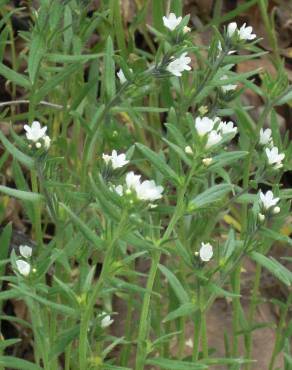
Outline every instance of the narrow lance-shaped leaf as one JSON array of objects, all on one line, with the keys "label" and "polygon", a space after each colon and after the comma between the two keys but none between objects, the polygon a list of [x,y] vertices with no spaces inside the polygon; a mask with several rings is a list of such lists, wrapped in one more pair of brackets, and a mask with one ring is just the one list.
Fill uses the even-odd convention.
[{"label": "narrow lance-shaped leaf", "polygon": [[86,239],[92,242],[96,248],[101,250],[103,247],[103,242],[87,225],[74,213],[68,208],[65,204],[61,203],[61,207],[66,210],[66,212],[71,216],[72,220],[82,233]]},{"label": "narrow lance-shaped leaf", "polygon": [[150,149],[142,144],[138,143],[136,145],[139,151],[150,161],[152,165],[160,171],[165,177],[170,179],[174,181],[176,184],[180,184],[180,179],[179,177],[167,164],[160,156]]},{"label": "narrow lance-shaped leaf", "polygon": [[206,190],[191,200],[187,208],[191,211],[205,207],[219,200],[229,192],[231,191],[232,187],[231,185],[227,184],[222,184],[218,185],[215,185],[212,187]]},{"label": "narrow lance-shaped leaf", "polygon": [[0,131],[0,139],[2,143],[9,153],[16,159],[21,163],[27,167],[27,168],[32,169],[34,166],[34,160],[30,157],[25,154],[19,150],[6,138],[4,134]]},{"label": "narrow lance-shaped leaf", "polygon": [[38,202],[42,200],[43,200],[43,196],[41,194],[14,189],[4,186],[1,185],[0,188],[0,192],[4,193],[5,194],[16,198],[21,200],[33,202]]}]

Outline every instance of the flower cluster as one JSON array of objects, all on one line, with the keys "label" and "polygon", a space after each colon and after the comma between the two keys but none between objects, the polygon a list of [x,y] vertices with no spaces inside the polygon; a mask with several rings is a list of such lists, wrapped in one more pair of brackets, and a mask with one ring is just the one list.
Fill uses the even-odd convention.
[{"label": "flower cluster", "polygon": [[268,164],[274,168],[275,169],[279,169],[284,166],[283,165],[282,161],[283,161],[285,157],[285,153],[279,153],[279,151],[278,147],[274,146],[272,136],[272,132],[270,128],[264,129],[266,130],[261,129],[260,132],[259,144],[263,146],[267,146],[265,148],[265,153],[267,158]]},{"label": "flower cluster", "polygon": [[48,150],[50,146],[51,141],[50,137],[46,134],[47,128],[46,126],[42,127],[41,128],[40,122],[36,121],[33,121],[31,125],[32,126],[24,125],[24,129],[26,132],[26,138],[31,142],[30,146],[34,145],[36,147],[35,148],[39,149],[43,147],[46,150]]},{"label": "flower cluster", "polygon": [[129,162],[130,161],[126,160],[126,155],[123,153],[122,153],[118,155],[116,150],[112,150],[112,155],[102,154],[102,157],[106,164],[111,164],[112,168],[115,169],[120,168],[128,164]]},{"label": "flower cluster", "polygon": [[260,204],[263,212],[259,213],[259,218],[262,222],[265,218],[264,213],[272,211],[271,212],[274,214],[278,214],[280,211],[280,207],[276,206],[280,199],[280,198],[274,196],[273,192],[270,190],[265,193],[265,194],[261,191],[259,192]]},{"label": "flower cluster", "polygon": [[32,255],[32,248],[26,245],[21,245],[19,248],[19,252],[22,257],[25,258],[27,260],[20,259],[17,259],[16,262],[16,266],[20,274],[26,277],[30,274],[31,268],[30,262],[25,261],[30,259]]},{"label": "flower cluster", "polygon": [[240,40],[248,40],[246,41],[252,40],[256,38],[256,34],[253,34],[253,28],[250,26],[246,26],[246,23],[244,23],[239,30],[236,22],[233,22],[229,24],[227,28],[227,33],[230,38],[236,35],[238,36]]},{"label": "flower cluster", "polygon": [[221,142],[221,141],[225,135],[236,135],[237,129],[232,121],[226,122],[221,120],[217,117],[213,119],[206,117],[197,117],[195,121],[195,127],[197,132],[200,137],[203,137],[207,135],[207,140],[205,148],[208,149],[217,144]]},{"label": "flower cluster", "polygon": [[114,188],[117,193],[121,196],[125,194],[130,195],[133,191],[139,200],[146,201],[154,201],[162,198],[163,187],[155,184],[154,180],[146,180],[142,182],[140,181],[141,175],[137,175],[132,171],[127,174],[125,180],[125,186],[119,185]]}]

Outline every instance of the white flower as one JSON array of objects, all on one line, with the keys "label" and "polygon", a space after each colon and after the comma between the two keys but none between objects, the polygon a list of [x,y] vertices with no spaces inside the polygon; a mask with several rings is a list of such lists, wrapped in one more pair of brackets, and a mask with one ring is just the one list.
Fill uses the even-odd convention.
[{"label": "white flower", "polygon": [[139,175],[134,174],[134,172],[132,171],[128,173],[127,172],[126,179],[126,184],[128,189],[135,190],[137,186],[141,185],[140,184],[140,180],[141,176]]},{"label": "white flower", "polygon": [[127,172],[126,179],[127,193],[131,192],[131,190],[135,191],[138,199],[145,201],[154,201],[161,198],[163,190],[164,190],[162,186],[157,186],[153,180],[149,180],[143,181],[141,184],[140,180],[141,176],[139,175],[135,175],[132,171],[128,173]]},{"label": "white flower", "polygon": [[281,210],[280,207],[276,206],[278,207],[274,207],[273,212],[273,214],[277,214],[280,213]]},{"label": "white flower", "polygon": [[239,38],[242,40],[252,40],[256,38],[256,34],[252,34],[253,30],[254,29],[250,26],[246,27],[246,23],[244,23],[241,28],[240,28],[238,32],[239,32]]},{"label": "white flower", "polygon": [[119,79],[121,84],[125,83],[127,80],[122,69],[120,69],[117,73],[117,75]]},{"label": "white flower", "polygon": [[170,13],[168,17],[164,16],[163,17],[163,22],[165,27],[172,31],[181,23],[182,19],[182,17],[181,16],[177,17],[176,16],[174,13]]},{"label": "white flower", "polygon": [[218,127],[218,131],[219,129],[223,135],[230,134],[235,134],[237,131],[237,127],[235,127],[233,122],[231,121],[227,122],[224,121],[220,122],[220,123]]},{"label": "white flower", "polygon": [[148,180],[144,181],[135,188],[138,199],[146,201],[154,201],[158,199],[162,198],[163,187],[161,186],[157,186],[153,180]]},{"label": "white flower", "polygon": [[204,118],[198,117],[197,117],[195,121],[195,127],[199,135],[199,136],[203,136],[211,131],[212,131],[213,127],[214,127],[215,121],[207,117],[202,117]]},{"label": "white flower", "polygon": [[187,26],[184,26],[183,29],[183,33],[185,34],[191,32],[191,28]]},{"label": "white flower", "polygon": [[22,257],[26,258],[30,258],[32,255],[32,248],[26,245],[20,245],[19,248],[19,253],[20,253]]},{"label": "white flower", "polygon": [[103,159],[106,163],[107,165],[110,161],[113,168],[114,169],[120,168],[124,166],[130,162],[127,160],[126,159],[126,155],[123,153],[119,155],[118,155],[116,150],[113,150],[111,155],[103,154],[102,157]]},{"label": "white flower", "polygon": [[23,260],[16,260],[16,265],[18,270],[20,274],[24,276],[28,276],[30,272],[31,268],[30,264],[27,262]]},{"label": "white flower", "polygon": [[261,190],[259,193],[261,203],[264,209],[267,210],[272,207],[273,207],[278,203],[280,199],[278,198],[274,198],[273,192],[269,190],[269,191],[265,192],[267,193],[265,195]]},{"label": "white flower", "polygon": [[44,137],[48,127],[44,126],[43,129],[38,121],[33,121],[31,127],[27,125],[24,125],[24,130],[26,131],[26,135],[27,139],[31,141],[36,142]]},{"label": "white flower", "polygon": [[[226,93],[226,92],[235,90],[237,87],[236,83],[235,85],[231,84],[226,84],[228,85],[222,85],[221,88],[224,93]],[[225,80],[229,78],[227,77],[229,76],[225,75],[221,77],[220,80]]]},{"label": "white flower", "polygon": [[266,156],[267,154],[268,162],[269,164],[274,166],[275,169],[278,169],[282,167],[283,166],[282,162],[285,157],[285,155],[284,153],[280,153],[279,155],[279,151],[278,148],[274,146],[270,150],[269,148],[265,148]]},{"label": "white flower", "polygon": [[37,149],[41,148],[41,143],[39,142],[38,141],[35,145]]},{"label": "white flower", "polygon": [[107,312],[102,312],[100,315],[99,313],[99,317],[104,317],[101,320],[101,326],[102,328],[106,328],[110,326],[114,321],[115,320],[111,319],[111,316],[109,315],[105,313]]},{"label": "white flower", "polygon": [[179,77],[182,76],[182,72],[185,70],[191,70],[191,68],[188,64],[191,62],[191,58],[185,55],[188,53],[184,52],[176,59],[169,63],[169,64],[166,68],[166,70],[170,72],[172,74]]},{"label": "white flower", "polygon": [[199,251],[199,255],[201,260],[205,262],[207,262],[212,258],[213,254],[213,248],[211,244],[209,243],[203,243],[202,241],[201,246],[201,247]]},{"label": "white flower", "polygon": [[262,145],[266,145],[271,143],[272,141],[272,136],[271,138],[272,132],[270,128],[268,128],[264,130],[262,129],[260,129],[260,136],[259,143]]},{"label": "white flower", "polygon": [[44,141],[44,146],[47,151],[50,147],[51,141],[50,137],[46,135],[43,139]]},{"label": "white flower", "polygon": [[222,139],[222,137],[220,133],[218,133],[214,130],[208,134],[208,137],[206,145],[206,149],[208,149],[213,146],[219,143]]},{"label": "white flower", "polygon": [[227,31],[228,37],[229,35],[230,39],[237,30],[237,23],[235,22],[231,22],[233,23],[228,24]]}]

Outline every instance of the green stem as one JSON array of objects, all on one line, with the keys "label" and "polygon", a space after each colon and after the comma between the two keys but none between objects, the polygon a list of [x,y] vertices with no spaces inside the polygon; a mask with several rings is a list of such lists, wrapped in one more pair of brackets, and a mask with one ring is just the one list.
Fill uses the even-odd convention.
[{"label": "green stem", "polygon": [[199,356],[199,348],[201,333],[201,322],[202,324],[201,315],[201,311],[199,310],[197,310],[194,315],[194,332],[193,347],[192,360],[194,361],[198,360]]},{"label": "green stem", "polygon": [[162,253],[158,250],[153,253],[151,266],[147,282],[146,289],[144,296],[138,334],[138,343],[136,361],[136,365],[135,370],[143,370],[146,357],[147,353],[146,343],[146,339],[148,335],[149,319],[148,314],[149,316],[149,309],[152,291],[154,283],[159,262],[161,254]]},{"label": "green stem", "polygon": [[276,333],[276,337],[274,347],[269,366],[269,370],[274,370],[275,363],[277,356],[279,353],[281,349],[281,345],[283,338],[283,332],[285,328],[287,315],[292,302],[292,292],[291,290],[288,296],[287,301],[287,302],[284,308],[282,309],[279,322]]},{"label": "green stem", "polygon": [[[33,226],[36,240],[39,246],[41,246],[43,242],[42,237],[41,215],[41,207],[40,203],[35,203],[34,206],[34,215],[35,221]],[[37,175],[34,169],[31,172],[31,179],[32,191],[36,193],[39,191],[38,186]]]},{"label": "green stem", "polygon": [[[256,309],[257,303],[257,298],[259,290],[261,274],[262,269],[260,265],[258,263],[256,266],[256,270],[254,280],[253,287],[251,300],[248,315],[248,321],[250,326],[252,326]],[[247,360],[251,359],[252,345],[252,331],[249,331],[246,336],[246,356],[245,356]],[[250,370],[251,368],[251,363],[247,363],[246,366],[246,370]]]},{"label": "green stem", "polygon": [[208,343],[207,334],[206,315],[206,311],[204,310],[205,311],[201,311],[201,337],[202,347],[203,359],[207,359],[208,357]]}]

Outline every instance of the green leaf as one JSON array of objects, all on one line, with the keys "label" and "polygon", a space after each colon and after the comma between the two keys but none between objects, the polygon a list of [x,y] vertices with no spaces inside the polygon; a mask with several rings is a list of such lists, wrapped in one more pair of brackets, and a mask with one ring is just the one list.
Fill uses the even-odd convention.
[{"label": "green leaf", "polygon": [[10,346],[12,346],[22,341],[21,340],[20,338],[14,338],[16,339],[1,340],[0,343],[0,352],[4,350],[6,348]]},{"label": "green leaf", "polygon": [[116,90],[116,86],[115,69],[114,54],[113,43],[111,37],[109,36],[106,43],[105,54],[104,63],[105,67],[104,78],[104,84],[106,96],[109,100],[115,95]]},{"label": "green leaf", "polygon": [[[9,255],[9,249],[12,231],[12,224],[10,223],[5,226],[5,227],[2,231],[0,238],[0,262],[4,260],[6,260]],[[5,263],[4,265],[0,265],[0,277],[4,275],[5,269]],[[2,289],[2,281],[0,281],[0,292]]]},{"label": "green leaf", "polygon": [[103,364],[102,366],[102,370],[132,370],[131,368],[118,366],[113,365],[109,364]]},{"label": "green leaf", "polygon": [[286,103],[290,103],[292,100],[292,86],[289,86],[289,87],[281,97],[277,100],[275,105],[282,105]]},{"label": "green leaf", "polygon": [[196,311],[197,307],[192,303],[187,302],[187,303],[182,304],[180,307],[175,310],[171,311],[163,320],[163,323],[182,317],[190,315],[195,311]]},{"label": "green leaf", "polygon": [[208,369],[208,366],[207,366],[203,364],[193,363],[195,362],[180,361],[172,360],[164,358],[161,358],[157,357],[159,358],[154,358],[146,360],[146,364],[157,366],[161,369],[172,370],[193,370]]},{"label": "green leaf", "polygon": [[41,60],[44,54],[45,49],[45,45],[43,37],[41,33],[33,33],[33,37],[31,42],[30,47],[28,62],[28,73],[31,81],[33,85],[35,82]]},{"label": "green leaf", "polygon": [[0,185],[0,192],[4,193],[5,194],[16,198],[24,201],[37,202],[41,202],[39,201],[43,200],[43,196],[41,194],[14,189],[4,186]]},{"label": "green leaf", "polygon": [[193,199],[189,202],[188,209],[191,211],[205,207],[218,201],[229,192],[232,190],[232,186],[228,184],[221,184],[219,185],[215,185],[198,195]]},{"label": "green leaf", "polygon": [[0,75],[2,75],[6,79],[11,81],[17,85],[21,86],[28,90],[31,88],[31,85],[28,79],[22,75],[12,70],[3,64],[1,62],[0,67]]},{"label": "green leaf", "polygon": [[136,146],[141,153],[150,161],[152,165],[160,171],[165,177],[170,179],[174,181],[176,184],[180,184],[181,181],[179,177],[166,163],[162,158],[161,156],[160,156],[150,149],[142,144],[136,142]]},{"label": "green leaf", "polygon": [[212,162],[208,169],[212,169],[225,166],[237,161],[245,157],[248,153],[247,151],[232,151],[234,152],[229,152],[220,154],[215,156],[212,158]]},{"label": "green leaf", "polygon": [[42,368],[36,365],[31,362],[18,358],[10,356],[0,356],[0,364],[1,366],[5,366],[6,368],[24,370],[42,370]]},{"label": "green leaf", "polygon": [[34,163],[35,163],[33,159],[22,152],[15,147],[5,136],[1,130],[0,131],[0,139],[2,143],[8,152],[16,159],[21,163],[27,167],[27,168],[32,169],[34,168]]},{"label": "green leaf", "polygon": [[292,275],[291,271],[290,271],[276,260],[274,258],[270,257],[269,258],[259,253],[254,251],[250,255],[253,260],[265,268],[273,275],[276,277],[285,284],[285,285],[290,286],[292,282]]},{"label": "green leaf", "polygon": [[75,55],[55,54],[48,54],[46,55],[46,59],[52,62],[59,63],[84,63],[91,60],[95,60],[103,56],[105,54],[101,53],[96,53],[94,54],[87,54]]},{"label": "green leaf", "polygon": [[61,207],[66,210],[66,211],[70,216],[72,220],[87,240],[88,240],[93,243],[95,247],[99,250],[102,250],[104,245],[103,241],[76,215],[64,204],[60,202]]},{"label": "green leaf", "polygon": [[164,275],[168,281],[174,292],[181,304],[184,304],[191,301],[187,293],[182,285],[176,276],[168,269],[164,266],[160,264],[158,266],[160,270]]},{"label": "green leaf", "polygon": [[47,94],[48,94],[52,91],[59,85],[68,78],[72,78],[75,72],[80,68],[81,64],[77,63],[74,63],[62,69],[62,71],[53,77],[48,79],[42,87],[35,93],[34,97],[35,101],[40,101],[45,98]]},{"label": "green leaf", "polygon": [[55,342],[53,343],[51,348],[49,357],[52,358],[56,357],[65,351],[66,347],[78,336],[80,329],[80,327],[81,326],[77,325],[74,327],[66,330],[58,334],[58,336]]},{"label": "green leaf", "polygon": [[291,247],[292,245],[292,239],[289,237],[278,232],[274,230],[263,227],[260,229],[260,233],[271,240],[278,241],[289,244]]}]

